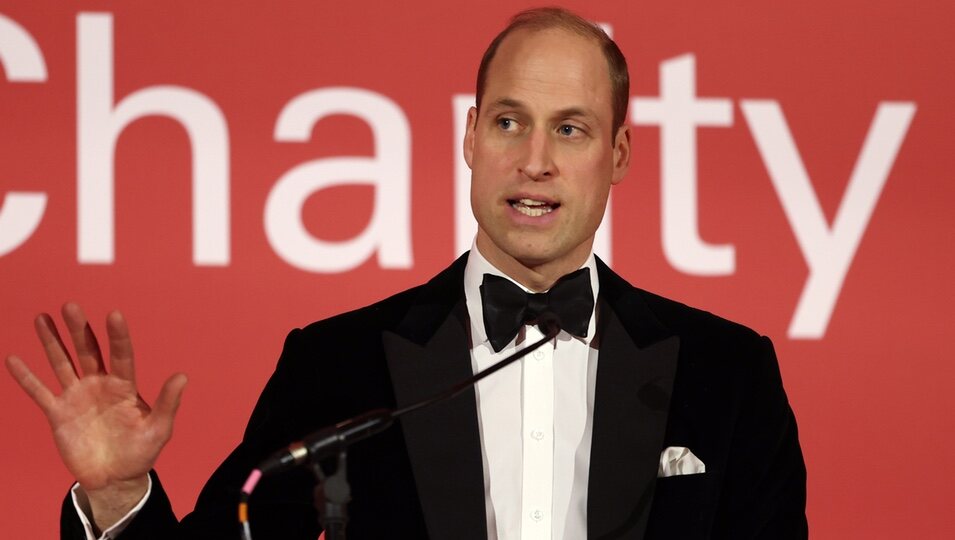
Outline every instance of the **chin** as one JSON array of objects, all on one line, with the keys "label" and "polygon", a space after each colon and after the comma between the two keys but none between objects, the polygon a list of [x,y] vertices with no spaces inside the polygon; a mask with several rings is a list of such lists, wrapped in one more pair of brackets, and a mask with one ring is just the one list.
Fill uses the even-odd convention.
[{"label": "chin", "polygon": [[526,267],[532,268],[552,262],[560,258],[558,254],[544,248],[539,249],[528,249],[516,250],[512,252],[512,257]]},{"label": "chin", "polygon": [[559,249],[556,234],[530,234],[526,231],[499,231],[496,235],[487,235],[488,244],[499,254],[511,259],[525,267],[532,269],[568,257],[569,251]]}]

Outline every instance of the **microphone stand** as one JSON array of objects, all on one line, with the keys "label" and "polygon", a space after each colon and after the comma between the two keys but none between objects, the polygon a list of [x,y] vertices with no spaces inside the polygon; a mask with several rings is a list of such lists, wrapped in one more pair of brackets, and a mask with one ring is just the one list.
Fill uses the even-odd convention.
[{"label": "microphone stand", "polygon": [[[479,382],[554,339],[561,332],[559,321],[555,314],[545,312],[538,317],[537,325],[545,335],[542,339],[514,353],[484,370],[456,384],[447,390],[399,409],[375,409],[313,433],[300,442],[278,452],[263,462],[252,474],[266,475],[307,462],[318,481],[314,491],[315,505],[326,540],[346,540],[347,505],[350,500],[350,487],[347,480],[347,447],[354,443],[380,433],[392,425],[395,419],[419,409],[454,398]],[[326,472],[319,461],[335,457],[334,470]],[[251,540],[247,522],[243,523],[245,539]],[[243,498],[247,498],[258,479],[243,493]]]},{"label": "microphone stand", "polygon": [[330,475],[326,475],[318,461],[314,459],[309,461],[309,465],[315,475],[317,482],[313,492],[314,504],[319,516],[320,524],[324,531],[326,540],[346,540],[346,534],[345,529],[348,521],[347,506],[351,499],[350,492],[350,486],[347,480],[347,452],[343,449],[338,453],[334,472]]}]

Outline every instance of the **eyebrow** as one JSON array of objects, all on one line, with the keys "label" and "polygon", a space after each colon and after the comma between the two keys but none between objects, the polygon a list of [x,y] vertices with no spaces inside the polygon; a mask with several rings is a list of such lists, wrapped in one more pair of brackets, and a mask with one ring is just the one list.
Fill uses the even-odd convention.
[{"label": "eyebrow", "polygon": [[[577,107],[569,107],[558,111],[552,116],[559,118],[575,117],[594,118],[597,116],[583,108]],[[494,102],[487,108],[491,111],[502,108],[526,109],[525,103],[521,101],[505,97]]]},{"label": "eyebrow", "polygon": [[491,110],[503,108],[513,108],[522,109],[526,107],[523,102],[510,98],[501,98],[492,103],[488,108]]},{"label": "eyebrow", "polygon": [[570,107],[558,111],[556,116],[563,118],[572,117],[579,117],[592,118],[596,119],[596,116],[584,109],[577,107]]}]

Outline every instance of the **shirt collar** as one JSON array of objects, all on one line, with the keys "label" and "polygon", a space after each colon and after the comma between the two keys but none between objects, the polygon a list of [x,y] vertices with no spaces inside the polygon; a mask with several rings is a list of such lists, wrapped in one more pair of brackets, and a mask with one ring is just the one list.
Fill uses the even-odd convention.
[{"label": "shirt collar", "polygon": [[[467,261],[464,276],[465,295],[471,330],[471,347],[475,348],[489,342],[483,320],[483,309],[480,288],[485,272],[509,279],[527,293],[531,291],[502,272],[490,263],[479,251],[475,240],[472,245]],[[599,283],[594,254],[591,252],[581,268],[588,268],[590,275],[590,280],[594,299],[596,299],[599,291]],[[585,344],[589,345],[594,336],[596,327],[594,313],[592,312],[590,318],[587,337],[582,339]],[[560,335],[569,335],[562,331]]]}]

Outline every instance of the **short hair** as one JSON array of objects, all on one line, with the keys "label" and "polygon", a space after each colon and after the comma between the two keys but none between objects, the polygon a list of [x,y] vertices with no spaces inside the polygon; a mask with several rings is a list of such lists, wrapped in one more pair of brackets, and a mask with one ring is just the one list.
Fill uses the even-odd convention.
[{"label": "short hair", "polygon": [[586,38],[591,38],[600,46],[608,65],[611,90],[613,117],[611,136],[622,126],[626,118],[629,96],[629,75],[626,60],[620,49],[601,27],[566,9],[553,7],[528,9],[515,15],[509,24],[492,41],[483,55],[477,75],[476,94],[476,105],[479,110],[486,85],[489,66],[503,40],[514,31],[523,29],[538,30],[557,28],[574,32]]}]

